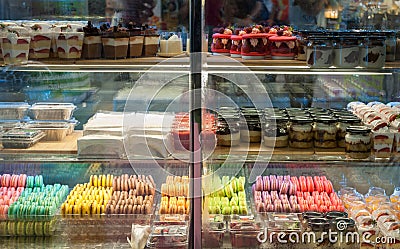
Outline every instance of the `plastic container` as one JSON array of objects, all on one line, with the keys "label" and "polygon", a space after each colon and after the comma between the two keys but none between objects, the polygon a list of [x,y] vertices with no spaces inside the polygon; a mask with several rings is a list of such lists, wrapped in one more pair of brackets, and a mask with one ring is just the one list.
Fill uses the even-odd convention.
[{"label": "plastic container", "polygon": [[340,116],[338,117],[337,130],[337,139],[338,147],[343,148],[345,148],[345,142],[346,128],[350,126],[354,126],[361,125],[361,120],[354,116],[355,117],[349,116]]},{"label": "plastic container", "polygon": [[340,68],[353,68],[358,66],[359,62],[359,49],[358,38],[354,36],[349,36],[351,37],[337,37],[333,45],[334,50],[334,66]]},{"label": "plastic container", "polygon": [[206,224],[203,224],[202,237],[202,247],[205,248],[221,248],[223,244],[224,236],[224,235],[226,231],[226,224],[222,216],[217,216],[214,218]]},{"label": "plastic container", "polygon": [[217,144],[221,146],[236,146],[240,144],[240,138],[241,134],[240,127],[240,117],[237,111],[236,113],[223,114],[223,115],[218,117],[217,124],[216,136],[217,138]]},{"label": "plastic container", "polygon": [[350,157],[350,158],[359,159],[365,159],[369,157],[371,152],[370,153],[372,143],[370,134],[371,130],[369,128],[362,126],[350,126],[346,128],[347,135],[346,133],[345,140],[345,147],[346,155]]},{"label": "plastic container", "polygon": [[69,131],[71,126],[69,122],[41,122],[33,121],[28,123],[25,127],[26,129],[39,130],[43,131],[46,135],[46,137],[42,140],[49,141],[62,141],[67,135]]},{"label": "plastic container", "polygon": [[380,68],[384,67],[386,58],[386,46],[385,41],[386,37],[382,36],[368,36],[370,37],[365,37],[361,44],[360,45],[360,59],[359,64],[361,67],[370,68]]},{"label": "plastic container", "polygon": [[336,124],[337,120],[332,118],[328,118],[323,117],[325,118],[317,118],[315,123],[314,132],[314,146],[318,148],[336,148],[337,146],[336,139],[337,133],[337,129]]},{"label": "plastic container", "polygon": [[72,116],[73,112],[76,108],[76,106],[71,103],[46,103],[42,102],[44,103],[39,103],[33,104],[30,110],[33,119],[38,120],[70,120]]},{"label": "plastic container", "polygon": [[393,146],[394,138],[395,133],[389,130],[380,130],[376,131],[372,131],[372,139],[373,143],[372,150],[375,157],[376,158],[390,158],[392,154],[393,150]]},{"label": "plastic container", "polygon": [[288,146],[288,133],[289,135],[287,124],[288,126],[288,118],[283,116],[270,116],[265,118],[265,123],[263,129],[263,141],[265,146],[279,148]]},{"label": "plastic container", "polygon": [[256,221],[250,217],[243,217],[233,216],[229,225],[229,230],[230,234],[231,244],[233,248],[259,248],[261,242],[257,239],[259,235],[263,228],[262,222]]},{"label": "plastic container", "polygon": [[331,37],[309,37],[309,42],[307,46],[306,52],[307,56],[306,62],[307,66],[308,66],[312,68],[327,68],[333,65],[333,51],[332,46]]},{"label": "plastic container", "polygon": [[165,224],[165,222],[158,224],[155,222],[150,235],[147,243],[147,247],[152,248],[187,248],[188,242],[188,227],[186,223],[169,224]]},{"label": "plastic container", "polygon": [[0,119],[7,120],[22,120],[25,116],[26,112],[30,106],[28,103],[22,102],[0,102]]},{"label": "plastic container", "polygon": [[289,132],[289,146],[295,148],[312,148],[313,146],[313,125],[312,127],[313,120],[309,118],[303,117],[297,117],[299,118],[294,118],[290,119]]},{"label": "plastic container", "polygon": [[45,133],[39,130],[21,129],[13,129],[3,134],[0,140],[2,141],[3,148],[10,149],[24,149],[28,148],[32,146],[38,142],[44,137],[45,137]]}]

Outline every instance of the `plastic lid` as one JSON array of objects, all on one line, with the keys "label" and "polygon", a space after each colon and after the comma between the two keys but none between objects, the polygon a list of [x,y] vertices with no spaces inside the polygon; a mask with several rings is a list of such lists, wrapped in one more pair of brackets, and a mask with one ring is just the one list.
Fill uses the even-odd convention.
[{"label": "plastic lid", "polygon": [[371,131],[371,129],[367,127],[363,126],[350,126],[346,128],[346,132],[347,132],[355,134],[369,134]]},{"label": "plastic lid", "polygon": [[333,118],[325,117],[317,117],[316,120],[317,123],[329,124],[333,124],[337,122],[337,120]]},{"label": "plastic lid", "polygon": [[308,124],[313,123],[313,120],[309,118],[305,117],[293,117],[295,118],[291,118],[290,121],[297,124]]}]

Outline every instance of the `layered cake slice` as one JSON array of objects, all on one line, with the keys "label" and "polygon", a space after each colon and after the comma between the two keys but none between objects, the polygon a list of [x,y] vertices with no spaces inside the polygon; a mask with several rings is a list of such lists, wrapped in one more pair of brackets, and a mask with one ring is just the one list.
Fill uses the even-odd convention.
[{"label": "layered cake slice", "polygon": [[51,41],[53,34],[49,31],[51,30],[44,30],[42,26],[39,24],[34,24],[31,28],[32,31],[31,35],[31,39],[29,57],[34,59],[49,58],[50,55]]},{"label": "layered cake slice", "polygon": [[128,52],[129,57],[139,57],[142,55],[144,40],[144,35],[143,35],[140,27],[134,27],[132,23],[131,22],[128,26],[129,39],[129,43]]},{"label": "layered cake slice", "polygon": [[81,58],[82,48],[84,36],[84,32],[72,32],[72,28],[68,28],[58,34],[56,42],[57,42],[57,47],[58,57],[64,59],[77,59]]},{"label": "layered cake slice", "polygon": [[393,150],[393,146],[394,138],[395,133],[390,131],[389,129],[383,129],[376,131],[372,131],[373,145],[373,152],[376,158],[388,158],[390,157]]},{"label": "layered cake slice", "polygon": [[105,58],[112,59],[121,59],[126,58],[128,54],[129,34],[124,30],[116,26],[115,25],[112,29],[107,31],[108,32],[103,33],[102,40]]},{"label": "layered cake slice", "polygon": [[94,27],[90,20],[87,25],[87,26],[83,27],[84,34],[85,34],[83,42],[82,57],[86,59],[96,59],[101,57],[102,51],[102,42],[100,33],[98,28]]},{"label": "layered cake slice", "polygon": [[2,45],[4,60],[5,63],[8,64],[20,63],[27,62],[28,60],[30,41],[31,40],[30,36],[19,36],[19,33],[9,32],[6,37],[2,39]]},{"label": "layered cake slice", "polygon": [[151,29],[147,29],[146,31],[145,29],[144,45],[143,52],[143,56],[149,57],[150,56],[154,56],[157,54],[159,45],[159,36],[156,32],[156,31]]}]

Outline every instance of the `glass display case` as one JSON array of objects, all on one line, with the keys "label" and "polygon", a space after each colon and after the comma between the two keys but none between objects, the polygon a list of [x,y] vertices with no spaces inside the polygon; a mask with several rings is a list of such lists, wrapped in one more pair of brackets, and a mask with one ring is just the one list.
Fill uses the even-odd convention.
[{"label": "glass display case", "polygon": [[[234,12],[236,5],[225,9],[224,21],[234,23],[235,29],[220,25],[217,11],[210,10],[210,1],[150,1],[68,1],[6,1],[0,5],[0,143],[0,241],[4,248],[26,247],[177,248],[291,248],[295,247],[370,248],[398,248],[400,244],[400,148],[400,100],[398,50],[396,32],[387,28],[395,28],[396,10],[374,3],[325,7],[325,16],[332,12],[322,30],[306,30],[299,26],[252,25],[243,21],[257,22],[257,17]],[[346,30],[362,19],[363,26],[358,30]],[[246,3],[249,13],[253,4]]]}]

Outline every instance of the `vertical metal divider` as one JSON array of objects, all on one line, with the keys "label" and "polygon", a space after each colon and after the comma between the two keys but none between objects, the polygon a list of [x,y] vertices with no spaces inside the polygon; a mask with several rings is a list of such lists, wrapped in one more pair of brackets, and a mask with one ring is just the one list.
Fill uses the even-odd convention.
[{"label": "vertical metal divider", "polygon": [[202,128],[202,74],[203,60],[201,52],[202,52],[202,35],[203,29],[202,0],[190,0],[190,16],[189,20],[190,26],[190,75],[189,79],[190,99],[190,155],[190,166],[189,170],[190,186],[190,192],[191,196],[190,203],[190,210],[189,248],[196,249],[201,249],[202,213],[202,189],[201,185],[202,167],[202,153],[199,139]]}]

